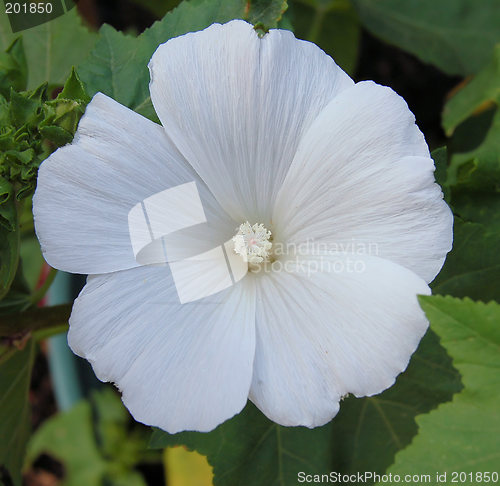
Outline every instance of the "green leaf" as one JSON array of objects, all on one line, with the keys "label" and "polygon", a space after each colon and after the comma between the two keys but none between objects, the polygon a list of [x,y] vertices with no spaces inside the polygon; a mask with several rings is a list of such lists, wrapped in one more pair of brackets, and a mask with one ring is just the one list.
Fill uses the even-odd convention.
[{"label": "green leaf", "polygon": [[131,486],[146,486],[142,477],[133,467],[141,460],[145,446],[145,429],[137,427],[128,432],[129,415],[116,395],[111,389],[107,388],[99,392],[95,392],[89,400],[80,402],[67,412],[57,414],[43,423],[30,440],[28,447],[27,463],[32,464],[41,453],[51,456],[63,464],[65,471],[64,485],[69,486],[84,486],[104,484]]},{"label": "green leaf", "polygon": [[13,231],[15,227],[15,211],[13,212],[11,211],[11,207],[8,203],[14,199],[14,189],[12,185],[9,181],[4,178],[0,177],[0,225],[4,226],[8,231]]},{"label": "green leaf", "polygon": [[25,125],[34,125],[43,119],[43,115],[40,104],[40,97],[43,98],[46,96],[46,84],[42,84],[33,94],[18,93],[12,90],[10,97],[10,115],[12,123],[17,127],[22,127]]},{"label": "green leaf", "polygon": [[483,69],[468,83],[453,96],[446,104],[443,111],[443,116],[442,123],[447,135],[452,135],[455,128],[478,110],[491,103],[500,104],[500,44],[494,50],[493,57],[489,64]]},{"label": "green leaf", "polygon": [[441,343],[451,356],[454,365],[461,373],[464,389],[449,402],[428,414],[417,417],[419,432],[410,446],[396,455],[396,464],[388,471],[394,474],[433,472],[447,473],[447,479],[440,484],[453,484],[451,472],[473,472],[473,480],[467,479],[466,484],[477,484],[483,482],[476,479],[475,472],[498,471],[500,452],[500,415],[497,410],[500,396],[500,305],[492,302],[488,304],[439,296],[420,297],[421,305],[431,322],[431,327],[440,337]]},{"label": "green leaf", "polygon": [[80,100],[86,103],[90,102],[91,98],[86,91],[84,86],[77,74],[74,67],[73,67],[70,75],[66,81],[62,90],[57,97],[57,99]]},{"label": "green leaf", "polygon": [[[247,20],[253,24],[257,24],[261,23],[267,29],[276,27],[277,23],[287,8],[287,0],[247,0],[246,4]],[[180,0],[131,0],[142,8],[145,8],[152,12],[157,18],[161,18],[169,11],[181,4]]]},{"label": "green leaf", "polygon": [[500,245],[500,224],[485,225],[480,223],[465,222],[456,217],[454,225],[454,240],[453,249],[448,255],[443,268],[432,284],[433,292],[439,294],[460,297],[470,297],[474,299],[493,300],[500,301],[500,262],[498,258],[498,249]]},{"label": "green leaf", "polygon": [[[491,192],[500,193],[500,110],[496,110],[491,126],[481,144],[470,151],[466,152],[459,152],[453,142],[451,143],[452,153],[450,165],[450,183],[457,186],[457,190],[465,190],[480,191],[485,190]],[[457,137],[460,135],[457,129]]]},{"label": "green leaf", "polygon": [[246,486],[276,485],[283,486],[297,483],[297,472],[315,473],[328,471],[331,454],[331,425],[313,429],[308,429],[301,427],[283,427],[275,424],[266,419],[253,404],[249,403],[240,414],[216,428],[213,432],[207,433],[186,432],[174,435],[170,435],[158,429],[154,431],[150,443],[150,447],[157,448],[181,444],[206,455],[214,473],[214,486],[233,486],[240,483]]},{"label": "green leaf", "polygon": [[431,154],[435,164],[435,177],[436,181],[441,187],[443,191],[445,200],[449,201],[450,196],[449,192],[449,188],[447,184],[447,178],[448,156],[446,147],[441,147],[434,150]]},{"label": "green leaf", "polygon": [[461,388],[459,373],[452,367],[450,358],[439,344],[437,336],[430,330],[422,340],[406,371],[398,377],[395,385],[379,395],[362,399],[348,398],[342,402],[339,415],[332,421],[333,460],[332,469],[343,473],[354,474],[360,471],[372,471],[382,475],[388,466],[393,463],[395,454],[410,443],[418,431],[414,416],[435,409],[441,403],[449,401]]},{"label": "green leaf", "polygon": [[27,64],[22,39],[18,37],[12,43],[5,52],[0,53],[0,94],[7,98],[9,97],[11,88],[19,91],[26,89],[27,77]]},{"label": "green leaf", "polygon": [[0,176],[0,300],[7,294],[14,279],[18,265],[19,255],[20,237],[18,228],[16,204],[14,198],[13,189],[9,182]]},{"label": "green leaf", "polygon": [[[24,276],[22,259],[20,259],[18,263],[15,275],[8,292],[0,301],[0,316],[15,314],[22,312],[32,305],[30,298],[30,290],[27,282]],[[24,334],[25,330],[18,326],[17,316],[11,316],[11,323],[20,334]],[[23,249],[21,244],[21,250]]]},{"label": "green leaf", "polygon": [[147,65],[155,47],[142,38],[138,39],[117,31],[112,27],[106,24],[99,30],[99,38],[88,59],[78,67],[78,73],[84,84],[88,93],[91,97],[97,92],[105,93],[117,101],[154,120],[156,116],[150,100],[148,84],[149,76]]},{"label": "green leaf", "polygon": [[0,364],[0,390],[2,390],[0,397],[0,435],[1,439],[0,444],[0,478],[9,476],[14,486],[21,486],[21,468],[23,463],[27,441],[30,433],[30,410],[28,397],[34,354],[34,344],[31,339],[22,351],[17,351],[6,361]]},{"label": "green leaf", "polygon": [[[71,74],[64,86],[63,90],[59,94],[55,100],[47,101],[45,105],[46,112],[44,121],[40,125],[40,132],[50,140],[56,142],[55,137],[62,137],[60,144],[68,143],[73,137],[78,125],[79,121],[85,110],[86,106],[91,99],[85,90],[83,84],[73,68]],[[43,134],[42,128],[50,128],[50,131],[46,131],[46,135]],[[56,128],[64,130],[64,132],[58,131],[54,133]]]},{"label": "green leaf", "polygon": [[73,134],[58,126],[53,125],[49,125],[40,127],[40,132],[42,136],[46,139],[50,141],[59,147],[71,142],[73,138]]},{"label": "green leaf", "polygon": [[257,27],[266,32],[271,28],[276,28],[284,13],[288,9],[287,0],[252,0],[247,3],[249,6],[248,13],[245,17],[245,19]]},{"label": "green leaf", "polygon": [[10,24],[8,15],[4,11],[4,9],[0,9],[0,50],[4,52],[13,41],[15,37],[19,37],[19,35],[15,36],[12,33],[11,25]]},{"label": "green leaf", "polygon": [[498,106],[500,102],[500,45],[495,50],[491,62],[449,100],[445,106],[443,114],[443,126],[447,132],[453,135],[450,145],[450,164],[448,174],[448,184],[451,188],[453,206],[456,213],[466,220],[488,224],[500,223],[500,110]]},{"label": "green leaf", "polygon": [[308,40],[315,43],[334,59],[337,64],[349,74],[353,75],[357,64],[361,31],[357,14],[349,0],[303,0],[292,3],[290,9],[291,20],[294,27],[295,35],[299,38]]},{"label": "green leaf", "polygon": [[273,5],[277,2],[249,2],[245,0],[236,0],[229,2],[222,0],[192,0],[182,2],[179,6],[136,38],[117,31],[109,25],[101,27],[99,39],[89,58],[82,63],[77,70],[91,97],[98,91],[102,92],[139,113],[155,121],[158,120],[150,99],[149,88],[149,73],[147,65],[158,45],[172,38],[189,32],[201,30],[216,22],[223,23],[236,18],[247,18],[251,12],[254,19],[272,25],[271,11],[275,14],[283,8],[284,1],[279,2],[280,8],[264,9],[264,5]]},{"label": "green leaf", "polygon": [[[34,192],[39,164],[58,147],[71,141],[89,98],[74,70],[65,84],[65,88],[55,100],[48,100],[46,83],[31,91],[17,92],[11,89],[9,102],[0,96],[0,121],[2,125],[0,129],[0,177],[7,181],[15,190],[15,199],[19,201],[29,196]],[[2,208],[0,205],[0,225],[8,223],[2,215]]]},{"label": "green leaf", "polygon": [[[67,77],[73,65],[79,64],[88,54],[97,40],[97,34],[88,30],[82,23],[75,7],[62,16],[26,30],[22,34],[29,69],[28,78],[28,89],[32,89],[44,82],[48,82],[50,86],[63,84]],[[14,37],[10,32],[10,26],[5,29],[0,39],[4,44],[4,50]]]},{"label": "green leaf", "polygon": [[[500,222],[500,108],[492,112],[485,112],[481,115],[472,117],[457,127],[450,145],[451,157],[448,176],[449,184],[451,186],[453,207],[456,213],[466,220],[474,222],[480,222],[488,226]],[[464,145],[473,137],[475,132],[483,135],[479,144],[471,147]],[[484,134],[483,119],[487,116],[491,118],[491,123]]]},{"label": "green leaf", "polygon": [[33,232],[28,235],[22,237],[21,241],[20,254],[28,291],[33,291],[38,283],[43,264],[45,263],[38,240]]},{"label": "green leaf", "polygon": [[352,0],[364,26],[377,36],[415,55],[425,62],[433,64],[446,73],[453,75],[469,75],[477,72],[487,63],[496,43],[500,42],[500,11],[498,0],[481,0],[480,6],[476,0],[442,0],[438,2],[433,0]]},{"label": "green leaf", "polygon": [[458,374],[452,367],[449,359],[433,333],[428,333],[423,339],[406,372],[400,376],[393,387],[377,397],[361,399],[349,398],[343,401],[338,416],[329,424],[312,430],[301,427],[288,428],[279,426],[266,419],[250,402],[242,413],[221,425],[212,432],[205,434],[190,432],[171,435],[157,429],[153,433],[149,447],[158,448],[181,444],[206,455],[214,470],[214,486],[232,486],[239,483],[248,486],[296,484],[298,471],[315,474],[333,471],[348,473],[363,471],[374,471],[381,473],[392,463],[395,453],[410,442],[418,430],[413,418],[418,414],[431,410],[440,403],[449,400],[461,387]]}]

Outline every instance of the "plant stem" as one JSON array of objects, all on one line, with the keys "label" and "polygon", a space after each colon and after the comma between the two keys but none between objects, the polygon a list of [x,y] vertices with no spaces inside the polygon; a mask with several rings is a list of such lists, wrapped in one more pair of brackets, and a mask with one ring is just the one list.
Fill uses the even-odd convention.
[{"label": "plant stem", "polygon": [[7,338],[12,338],[28,332],[33,332],[43,330],[47,331],[56,328],[59,333],[65,328],[67,329],[67,325],[71,311],[72,304],[64,304],[49,307],[33,308],[22,313],[0,316],[0,337]]},{"label": "plant stem", "polygon": [[36,305],[39,301],[43,299],[48,290],[53,282],[57,274],[57,270],[51,267],[48,275],[43,284],[36,290],[32,294],[29,300],[30,300],[31,304]]}]

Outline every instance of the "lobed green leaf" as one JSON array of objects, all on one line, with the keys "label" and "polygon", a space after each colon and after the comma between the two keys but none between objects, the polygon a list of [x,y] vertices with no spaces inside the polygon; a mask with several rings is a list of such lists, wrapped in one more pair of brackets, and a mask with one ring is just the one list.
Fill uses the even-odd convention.
[{"label": "lobed green leaf", "polygon": [[500,457],[500,416],[497,411],[500,398],[500,305],[493,302],[486,304],[468,299],[461,300],[448,297],[426,296],[420,298],[420,302],[431,323],[431,327],[440,337],[441,344],[445,347],[462,376],[464,388],[451,402],[442,405],[432,412],[417,417],[419,432],[410,446],[397,454],[395,465],[388,470],[394,474],[441,472],[448,474],[443,484],[453,484],[451,471],[473,473],[473,480],[467,479],[466,484],[475,484],[483,481],[476,479],[475,472],[497,471]]},{"label": "lobed green leaf", "polygon": [[398,377],[395,385],[379,395],[362,399],[348,398],[342,403],[339,415],[332,421],[333,459],[332,469],[344,473],[354,474],[358,472],[371,471],[381,474],[393,463],[396,453],[406,447],[419,432],[414,417],[434,409],[441,403],[450,401],[455,393],[459,392],[462,387],[459,374],[453,367],[450,359],[440,344],[434,332],[428,331],[422,340],[417,351],[413,356],[406,371]]}]

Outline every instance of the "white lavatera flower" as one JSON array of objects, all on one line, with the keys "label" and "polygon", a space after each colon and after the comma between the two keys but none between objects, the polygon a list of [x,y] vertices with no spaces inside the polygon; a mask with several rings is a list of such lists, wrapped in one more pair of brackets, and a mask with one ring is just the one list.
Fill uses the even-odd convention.
[{"label": "white lavatera flower", "polygon": [[[322,426],[338,413],[340,398],[349,393],[359,397],[376,394],[391,386],[405,367],[429,325],[416,297],[430,292],[428,285],[440,270],[452,241],[452,215],[434,181],[434,166],[426,144],[405,101],[390,89],[371,82],[355,83],[316,45],[295,39],[289,31],[272,30],[260,39],[251,25],[238,20],[179,37],[160,45],[150,61],[151,99],[163,126],[153,123],[100,93],[89,103],[73,142],[52,154],[41,166],[33,205],[36,229],[46,260],[57,269],[91,275],[75,302],[70,320],[69,343],[74,352],[90,361],[99,380],[114,382],[122,392],[124,402],[136,419],[174,433],[183,430],[209,431],[243,409],[248,398],[270,419],[285,426]],[[232,241],[239,247],[235,257],[287,263],[287,271],[248,271],[242,280],[208,297],[181,304],[169,264],[139,265],[132,248],[127,217],[132,207],[154,194],[195,180],[207,221],[171,236],[167,253],[171,263]],[[268,242],[296,247],[311,242],[323,248],[357,240],[377,246],[377,254],[355,254],[362,271],[346,271],[351,255],[345,251],[274,253]],[[308,271],[309,266],[327,262],[345,271]]]}]

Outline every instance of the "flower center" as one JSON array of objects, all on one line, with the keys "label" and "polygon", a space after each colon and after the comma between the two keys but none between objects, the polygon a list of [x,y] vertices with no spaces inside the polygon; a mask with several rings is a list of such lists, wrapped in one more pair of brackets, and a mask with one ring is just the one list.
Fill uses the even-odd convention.
[{"label": "flower center", "polygon": [[253,264],[270,261],[269,260],[272,244],[270,240],[271,234],[263,224],[256,223],[252,226],[248,221],[239,226],[238,233],[231,239],[234,243],[234,251],[242,257],[244,261]]}]

